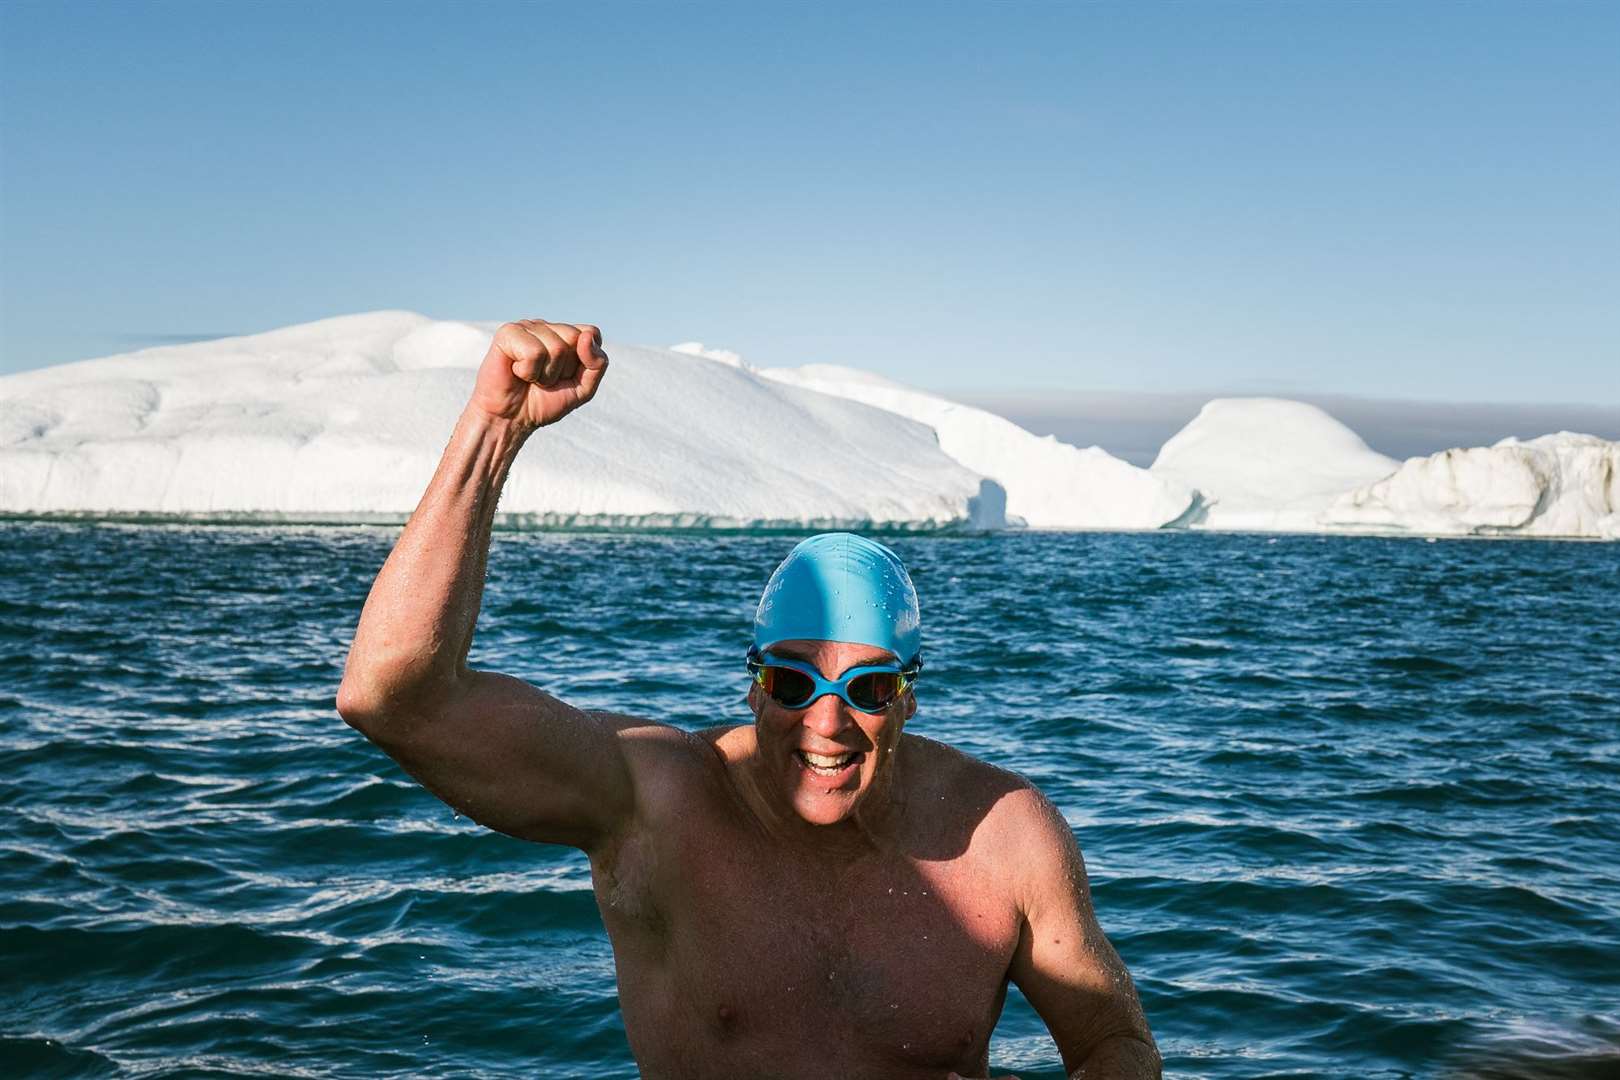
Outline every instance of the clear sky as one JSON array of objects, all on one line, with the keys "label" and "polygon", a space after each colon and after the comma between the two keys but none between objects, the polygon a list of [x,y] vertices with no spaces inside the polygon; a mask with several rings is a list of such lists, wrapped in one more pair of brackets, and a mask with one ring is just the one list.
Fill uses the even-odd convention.
[{"label": "clear sky", "polygon": [[105,3],[4,0],[0,27],[0,373],[198,335],[250,332],[342,313],[393,307],[470,320],[530,315],[601,322],[611,339],[661,344],[698,339],[764,364],[847,362],[938,390],[987,392],[1094,391],[1327,393],[1477,401],[1620,403],[1620,5],[1607,2],[1442,3],[908,4]]}]

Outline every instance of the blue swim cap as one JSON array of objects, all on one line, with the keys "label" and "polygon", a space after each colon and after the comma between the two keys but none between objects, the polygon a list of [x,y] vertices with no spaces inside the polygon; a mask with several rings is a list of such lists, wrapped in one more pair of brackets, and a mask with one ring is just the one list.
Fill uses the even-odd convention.
[{"label": "blue swim cap", "polygon": [[754,648],[762,652],[777,642],[794,639],[841,641],[871,645],[891,651],[903,666],[909,666],[921,656],[920,613],[915,589],[901,560],[886,546],[851,533],[823,533],[800,542],[775,570],[764,590],[755,615]]}]

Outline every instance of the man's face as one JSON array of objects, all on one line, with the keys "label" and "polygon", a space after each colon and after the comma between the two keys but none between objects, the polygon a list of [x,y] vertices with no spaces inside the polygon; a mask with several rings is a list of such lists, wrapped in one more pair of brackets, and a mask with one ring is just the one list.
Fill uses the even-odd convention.
[{"label": "man's face", "polygon": [[[904,724],[916,709],[913,695],[909,689],[880,713],[866,713],[852,707],[835,694],[824,694],[802,709],[787,709],[771,698],[756,684],[751,685],[749,701],[756,717],[756,736],[766,783],[803,821],[826,826],[847,820],[873,791],[886,791],[893,777],[894,755]],[[772,646],[765,655],[796,660],[814,666],[826,679],[835,680],[854,667],[896,664],[894,654],[870,645],[823,641],[785,641]]]}]

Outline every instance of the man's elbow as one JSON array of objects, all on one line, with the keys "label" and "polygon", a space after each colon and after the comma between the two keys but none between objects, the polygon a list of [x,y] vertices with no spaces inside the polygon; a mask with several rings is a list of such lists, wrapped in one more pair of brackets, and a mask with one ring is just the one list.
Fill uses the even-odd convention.
[{"label": "man's elbow", "polygon": [[378,722],[382,712],[380,699],[374,688],[350,674],[346,674],[339,686],[336,697],[336,709],[343,720],[352,727],[362,731]]},{"label": "man's elbow", "polygon": [[337,712],[347,724],[376,741],[390,730],[398,729],[405,720],[430,714],[429,704],[434,696],[434,688],[428,680],[390,677],[384,672],[350,664],[338,689],[336,699]]}]

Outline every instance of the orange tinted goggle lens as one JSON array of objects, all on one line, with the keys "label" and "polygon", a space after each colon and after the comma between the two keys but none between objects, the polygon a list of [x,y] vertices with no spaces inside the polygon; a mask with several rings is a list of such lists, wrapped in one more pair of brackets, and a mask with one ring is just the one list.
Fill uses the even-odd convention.
[{"label": "orange tinted goggle lens", "polygon": [[856,706],[864,711],[873,712],[887,707],[899,695],[901,677],[898,673],[876,672],[858,676],[850,681],[847,688],[848,697]]},{"label": "orange tinted goggle lens", "polygon": [[785,707],[795,708],[807,704],[814,691],[814,682],[805,674],[790,668],[766,665],[761,670],[761,686],[772,698]]},{"label": "orange tinted goggle lens", "polygon": [[[776,701],[787,708],[800,708],[810,703],[816,691],[815,681],[804,673],[788,667],[766,664],[759,668],[759,679],[762,689]],[[896,672],[872,672],[859,675],[850,680],[845,688],[848,701],[858,709],[868,712],[878,712],[890,705],[900,694],[902,687],[902,675]]]}]

